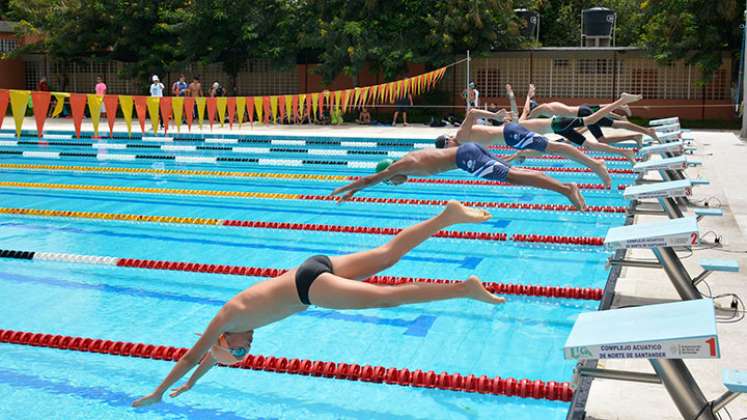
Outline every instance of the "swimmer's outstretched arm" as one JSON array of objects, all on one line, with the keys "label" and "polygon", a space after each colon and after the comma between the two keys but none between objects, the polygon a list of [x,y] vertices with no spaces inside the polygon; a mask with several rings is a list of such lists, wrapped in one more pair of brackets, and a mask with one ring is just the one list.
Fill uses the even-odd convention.
[{"label": "swimmer's outstretched arm", "polygon": [[338,188],[333,191],[330,195],[336,195],[343,194],[340,201],[345,201],[350,199],[356,192],[384,181],[399,175],[405,175],[409,174],[412,167],[411,159],[404,158],[395,162],[384,170],[380,172],[360,178],[354,182]]},{"label": "swimmer's outstretched arm", "polygon": [[[220,336],[224,332],[225,320],[225,315],[222,310],[211,322],[203,334],[195,344],[176,364],[167,376],[154,392],[137,400],[132,403],[132,407],[140,407],[155,404],[161,401],[163,394],[175,383],[179,380],[193,368],[200,363],[203,357],[218,340]],[[202,374],[208,371],[206,368]]]},{"label": "swimmer's outstretched arm", "polygon": [[191,389],[197,382],[200,378],[206,374],[211,368],[217,364],[217,361],[212,357],[210,353],[207,353],[202,359],[199,365],[188,380],[182,385],[172,390],[172,394],[168,394],[173,398],[176,397],[182,393],[187,391]]}]

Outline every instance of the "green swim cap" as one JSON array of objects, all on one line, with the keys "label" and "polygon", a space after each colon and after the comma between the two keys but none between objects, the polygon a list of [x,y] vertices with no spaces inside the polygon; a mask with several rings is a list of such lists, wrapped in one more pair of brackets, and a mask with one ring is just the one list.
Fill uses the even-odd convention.
[{"label": "green swim cap", "polygon": [[393,159],[386,158],[388,159],[381,160],[376,166],[376,171],[377,173],[385,170],[386,169],[395,162]]}]

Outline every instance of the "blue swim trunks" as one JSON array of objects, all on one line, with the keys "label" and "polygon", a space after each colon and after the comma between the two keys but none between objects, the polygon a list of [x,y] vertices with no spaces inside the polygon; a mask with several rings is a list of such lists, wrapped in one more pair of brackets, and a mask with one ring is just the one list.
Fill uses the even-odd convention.
[{"label": "blue swim trunks", "polygon": [[466,143],[460,145],[457,150],[456,159],[457,167],[477,177],[491,180],[504,181],[509,173],[509,165],[505,162],[497,158],[482,146],[475,143]]},{"label": "blue swim trunks", "polygon": [[513,148],[520,150],[529,149],[544,152],[548,144],[548,140],[540,135],[530,131],[516,123],[510,123],[505,125],[503,133],[506,144]]}]

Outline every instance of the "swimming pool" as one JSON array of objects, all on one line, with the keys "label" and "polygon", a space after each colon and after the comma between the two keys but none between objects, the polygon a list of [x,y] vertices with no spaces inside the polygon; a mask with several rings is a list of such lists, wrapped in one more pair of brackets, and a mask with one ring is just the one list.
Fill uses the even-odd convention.
[{"label": "swimming pool", "polygon": [[[0,249],[72,254],[68,257],[27,260],[0,258],[1,329],[190,347],[223,302],[263,277],[186,271],[177,268],[153,270],[83,263],[77,256],[97,256],[259,268],[291,268],[313,254],[337,255],[378,246],[390,238],[385,228],[402,228],[440,212],[443,199],[485,203],[512,203],[513,208],[489,208],[494,217],[482,225],[461,225],[451,229],[467,234],[429,239],[383,275],[460,280],[474,273],[486,281],[525,285],[603,288],[610,272],[604,265],[609,254],[598,245],[562,245],[550,237],[528,243],[527,234],[601,238],[609,227],[625,224],[624,201],[617,186],[632,183],[629,163],[609,159],[615,185],[612,190],[597,190],[598,179],[565,159],[529,159],[524,165],[543,169],[562,180],[583,183],[587,203],[602,209],[588,214],[565,211],[565,197],[540,190],[499,185],[470,185],[470,176],[456,171],[433,178],[445,183],[411,182],[399,187],[377,186],[358,195],[365,200],[340,205],[322,198],[348,177],[366,175],[379,159],[426,144],[426,140],[260,136],[178,136],[170,141],[115,139],[100,147],[97,140],[38,139],[32,136],[0,142],[0,208]],[[139,412],[128,407],[132,400],[151,391],[171,368],[171,362],[0,343],[0,391],[6,396],[0,417],[69,417],[126,418],[142,414],[155,418],[211,417],[268,418],[564,418],[569,402],[484,394],[253,370],[215,369],[187,394]],[[600,301],[508,294],[508,303],[497,308],[461,300],[364,311],[336,311],[314,308],[257,331],[252,352],[261,355],[468,375],[563,382],[571,380],[574,362],[562,360],[562,346],[578,313],[597,309]],[[114,221],[107,214],[130,215]],[[18,209],[37,209],[35,215]],[[505,232],[505,238],[486,235]]]}]

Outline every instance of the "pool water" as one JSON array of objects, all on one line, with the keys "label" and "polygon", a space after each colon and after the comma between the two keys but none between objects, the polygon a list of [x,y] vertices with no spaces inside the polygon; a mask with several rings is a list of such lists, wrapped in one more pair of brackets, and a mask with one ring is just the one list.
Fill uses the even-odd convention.
[{"label": "pool water", "polygon": [[[130,408],[131,401],[152,391],[174,365],[169,362],[5,344],[0,344],[0,418],[214,418],[466,418],[559,419],[565,417],[570,403],[244,370],[215,368],[187,393],[141,411]],[[597,309],[599,301],[533,297],[508,295],[508,304],[493,307],[465,299],[362,311],[335,311],[316,307],[256,331],[252,352],[259,354],[432,371],[570,382],[574,363],[563,359],[562,346],[578,314]],[[178,169],[285,174],[361,176],[372,169],[326,164],[275,164],[235,162],[200,164],[151,159],[116,162],[81,156],[65,156],[55,160],[1,153],[5,151],[60,151],[85,154],[92,148],[45,145],[31,137],[21,139],[29,143],[0,147],[0,207],[401,228],[438,214],[440,206],[250,198],[59,189],[44,184],[57,184],[324,195],[346,182],[339,180],[163,174],[160,169]],[[140,269],[33,260],[0,259],[0,329],[6,329],[190,347],[222,304],[243,289],[262,280],[257,277]],[[128,222],[1,214],[0,219],[0,249],[23,250],[290,269],[313,254],[338,255],[373,248],[386,242],[391,236],[352,233]],[[413,277],[463,279],[473,274],[487,282],[603,288],[610,272],[604,267],[609,254],[600,247],[532,244],[508,241],[431,238],[382,274]],[[481,225],[458,225],[452,230],[599,237],[625,222],[624,214],[492,209],[493,219]],[[357,194],[362,197],[567,204],[564,197],[550,192],[520,187],[408,183],[398,187],[379,185]],[[620,190],[584,190],[588,205],[625,206]],[[154,151],[153,153],[198,156],[237,156],[232,150]],[[559,172],[550,174],[565,182],[598,183],[598,179],[589,173]],[[337,155],[320,158],[376,164],[382,154]],[[578,168],[568,160],[531,160],[525,166]],[[311,159],[293,151],[269,151],[266,157],[279,160]],[[351,150],[343,145],[307,145],[305,149]],[[145,168],[145,173],[105,172],[106,168]],[[614,185],[632,183],[632,174],[613,175]],[[470,176],[454,171],[434,178],[468,180]],[[370,151],[408,151],[409,147],[366,147]],[[85,166],[93,170],[66,170],[42,165]],[[629,169],[628,163],[610,161],[610,168]],[[114,140],[111,144],[137,144],[141,140]],[[14,183],[34,183],[38,187],[20,186]],[[179,145],[202,144],[196,139]],[[370,143],[376,139],[350,139]]]}]

